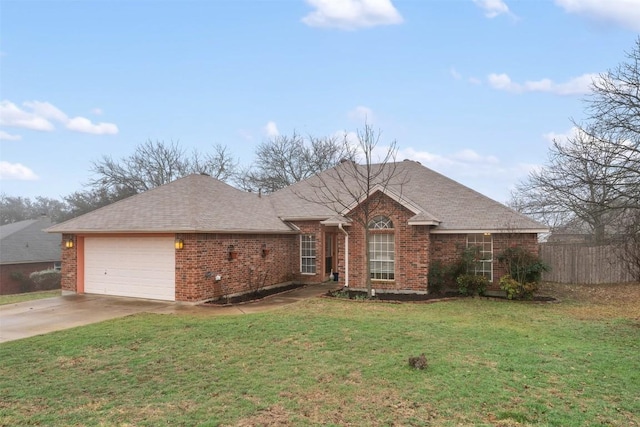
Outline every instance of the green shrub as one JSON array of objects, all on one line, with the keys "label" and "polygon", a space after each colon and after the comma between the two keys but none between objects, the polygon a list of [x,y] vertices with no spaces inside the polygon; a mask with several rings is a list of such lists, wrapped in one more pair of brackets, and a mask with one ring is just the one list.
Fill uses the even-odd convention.
[{"label": "green shrub", "polygon": [[506,275],[501,278],[499,282],[500,288],[506,292],[507,298],[511,300],[516,299],[520,299],[529,300],[533,299],[534,294],[538,288],[536,282],[521,283],[514,279],[510,275]]},{"label": "green shrub", "polygon": [[477,275],[471,274],[463,274],[458,276],[456,280],[458,285],[458,289],[460,294],[465,296],[469,295],[471,296],[482,295],[484,294],[489,283],[488,279],[484,276]]},{"label": "green shrub", "polygon": [[538,283],[541,279],[542,272],[549,271],[550,267],[537,256],[520,246],[505,249],[502,253],[498,255],[497,260],[504,265],[508,274],[520,284],[531,283]]},{"label": "green shrub", "polygon": [[46,290],[59,289],[61,286],[61,272],[53,269],[48,269],[50,270],[45,270],[31,273],[29,277],[31,281],[35,284],[36,290]]},{"label": "green shrub", "polygon": [[457,281],[458,277],[472,271],[476,262],[478,255],[478,248],[465,248],[458,246],[459,257],[453,263],[446,264],[439,260],[435,260],[430,264],[428,276],[429,292],[434,293],[438,293],[446,289],[455,289],[458,285]]},{"label": "green shrub", "polygon": [[447,268],[440,260],[436,260],[430,263],[428,274],[428,289],[430,293],[434,293],[436,294],[442,292],[445,285],[445,277]]},{"label": "green shrub", "polygon": [[32,291],[34,287],[34,283],[26,276],[21,272],[14,272],[16,271],[10,273],[10,278],[15,281],[19,283],[19,289],[20,293],[23,293]]}]

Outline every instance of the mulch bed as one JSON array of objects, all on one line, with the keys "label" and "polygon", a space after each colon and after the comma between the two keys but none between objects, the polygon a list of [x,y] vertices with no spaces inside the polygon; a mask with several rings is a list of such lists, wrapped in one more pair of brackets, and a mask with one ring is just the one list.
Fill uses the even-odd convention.
[{"label": "mulch bed", "polygon": [[383,301],[406,302],[417,302],[437,300],[448,299],[461,296],[456,292],[447,292],[435,294],[388,293],[375,293],[377,294],[368,300],[366,291],[349,290],[343,289],[341,290],[335,290],[327,292],[326,296],[336,298],[356,300]]},{"label": "mulch bed", "polygon": [[[380,301],[393,302],[431,302],[462,298],[472,298],[469,296],[463,296],[455,291],[450,291],[438,293],[424,294],[398,293],[378,293],[373,297],[368,300],[366,291],[344,290],[331,291],[324,295],[328,297],[355,300]],[[534,298],[524,302],[550,302],[557,301],[556,298],[549,296],[534,296]],[[482,298],[509,301],[505,296],[483,296]]]},{"label": "mulch bed", "polygon": [[228,298],[223,297],[218,299],[206,302],[205,304],[214,305],[229,305],[250,302],[262,299],[271,296],[287,292],[291,290],[300,288],[306,286],[301,284],[292,284],[290,285],[268,289],[261,289],[254,292]]}]

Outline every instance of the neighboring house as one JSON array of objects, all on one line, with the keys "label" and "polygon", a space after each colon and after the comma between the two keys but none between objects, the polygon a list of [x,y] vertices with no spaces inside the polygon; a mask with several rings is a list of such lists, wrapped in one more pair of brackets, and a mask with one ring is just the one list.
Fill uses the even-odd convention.
[{"label": "neighboring house", "polygon": [[43,230],[53,225],[49,217],[42,217],[41,218],[22,221],[0,226],[0,294],[11,294],[30,290],[23,288],[23,284],[16,276],[28,277],[32,272],[50,269],[60,269],[61,263],[61,239],[59,235],[49,234]]},{"label": "neighboring house", "polygon": [[[328,171],[269,195],[243,192],[206,175],[191,175],[52,227],[46,231],[63,234],[62,287],[66,291],[182,301],[198,301],[249,292],[259,287],[278,286],[290,283],[316,283],[331,279],[336,272],[341,284],[360,289],[365,288],[364,229],[353,220],[354,210],[336,212],[325,204],[308,201],[318,197],[318,185],[337,171],[355,165],[343,163]],[[371,263],[373,286],[379,292],[428,292],[428,268],[434,260],[452,262],[466,246],[480,246],[484,262],[478,264],[478,273],[487,276],[495,288],[504,270],[493,261],[498,253],[509,246],[521,245],[537,253],[537,233],[546,232],[546,227],[412,160],[391,164],[402,178],[386,186],[375,186],[369,197],[380,201],[372,215]],[[345,200],[355,208],[359,202]]]}]

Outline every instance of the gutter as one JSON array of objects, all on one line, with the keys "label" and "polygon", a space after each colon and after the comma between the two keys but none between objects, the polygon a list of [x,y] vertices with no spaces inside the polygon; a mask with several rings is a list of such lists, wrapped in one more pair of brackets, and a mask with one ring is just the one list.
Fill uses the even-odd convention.
[{"label": "gutter", "polygon": [[345,235],[345,287],[349,287],[349,235],[347,231],[343,229],[343,224],[339,222],[338,226],[339,230]]}]

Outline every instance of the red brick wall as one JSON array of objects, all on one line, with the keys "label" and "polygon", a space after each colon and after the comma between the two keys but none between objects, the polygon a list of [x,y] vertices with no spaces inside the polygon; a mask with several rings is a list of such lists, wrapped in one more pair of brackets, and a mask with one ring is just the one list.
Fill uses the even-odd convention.
[{"label": "red brick wall", "polygon": [[63,291],[77,292],[77,253],[78,247],[76,235],[63,234],[62,238],[62,242],[66,242],[69,238],[74,240],[74,244],[73,248],[67,248],[63,247],[61,253],[62,266],[61,273],[61,287]]},{"label": "red brick wall", "polygon": [[[499,279],[506,274],[505,267],[496,261],[497,256],[508,247],[517,246],[521,246],[535,254],[538,254],[537,234],[533,233],[520,234],[514,233],[492,233],[493,245],[493,281],[489,288],[495,290],[499,289]],[[467,234],[431,234],[431,260],[440,260],[444,264],[450,264],[459,259],[461,252],[466,248],[467,240]]]},{"label": "red brick wall", "polygon": [[505,266],[495,260],[499,254],[509,247],[514,247],[519,246],[538,256],[538,239],[537,234],[533,233],[525,234],[505,233],[503,234],[493,234],[494,254],[494,282],[496,286],[496,289],[500,289],[498,283],[500,278],[506,274]]},{"label": "red brick wall", "polygon": [[[298,273],[299,268],[293,253],[297,253],[298,235],[190,234],[177,235],[184,240],[184,248],[176,251],[176,301],[198,301],[246,292],[262,287],[293,281]],[[235,259],[229,260],[229,248],[231,244],[236,255]],[[263,257],[263,244],[268,251],[267,255]],[[222,276],[220,281],[214,280],[217,275]]]},{"label": "red brick wall", "polygon": [[[371,285],[375,290],[398,291],[426,291],[430,249],[429,226],[408,226],[408,221],[414,214],[387,196],[377,192],[370,200],[370,206],[375,207],[370,214],[370,219],[378,215],[383,215],[390,218],[394,225],[393,233],[395,237],[395,280],[391,281],[374,280]],[[352,225],[346,228],[350,234],[349,249],[349,285],[353,288],[366,288],[366,264],[365,229],[357,220],[358,211],[354,211],[350,216],[354,219]],[[340,255],[344,250],[344,241],[339,238]],[[344,268],[342,259],[340,268]],[[341,271],[341,283],[343,276]],[[379,231],[371,231],[375,233]]]},{"label": "red brick wall", "polygon": [[0,295],[11,294],[34,291],[30,287],[24,288],[21,282],[12,278],[12,273],[19,273],[28,279],[29,275],[34,272],[55,268],[53,262],[41,262],[39,263],[12,264],[4,265],[0,265]]},{"label": "red brick wall", "polygon": [[295,271],[294,278],[296,282],[305,284],[316,283],[320,283],[326,279],[324,267],[325,260],[324,255],[324,232],[330,229],[323,226],[317,221],[299,221],[294,223],[300,230],[302,234],[311,234],[315,235],[316,241],[316,274],[302,274],[300,271],[300,235],[295,236],[294,248],[290,255]]}]

